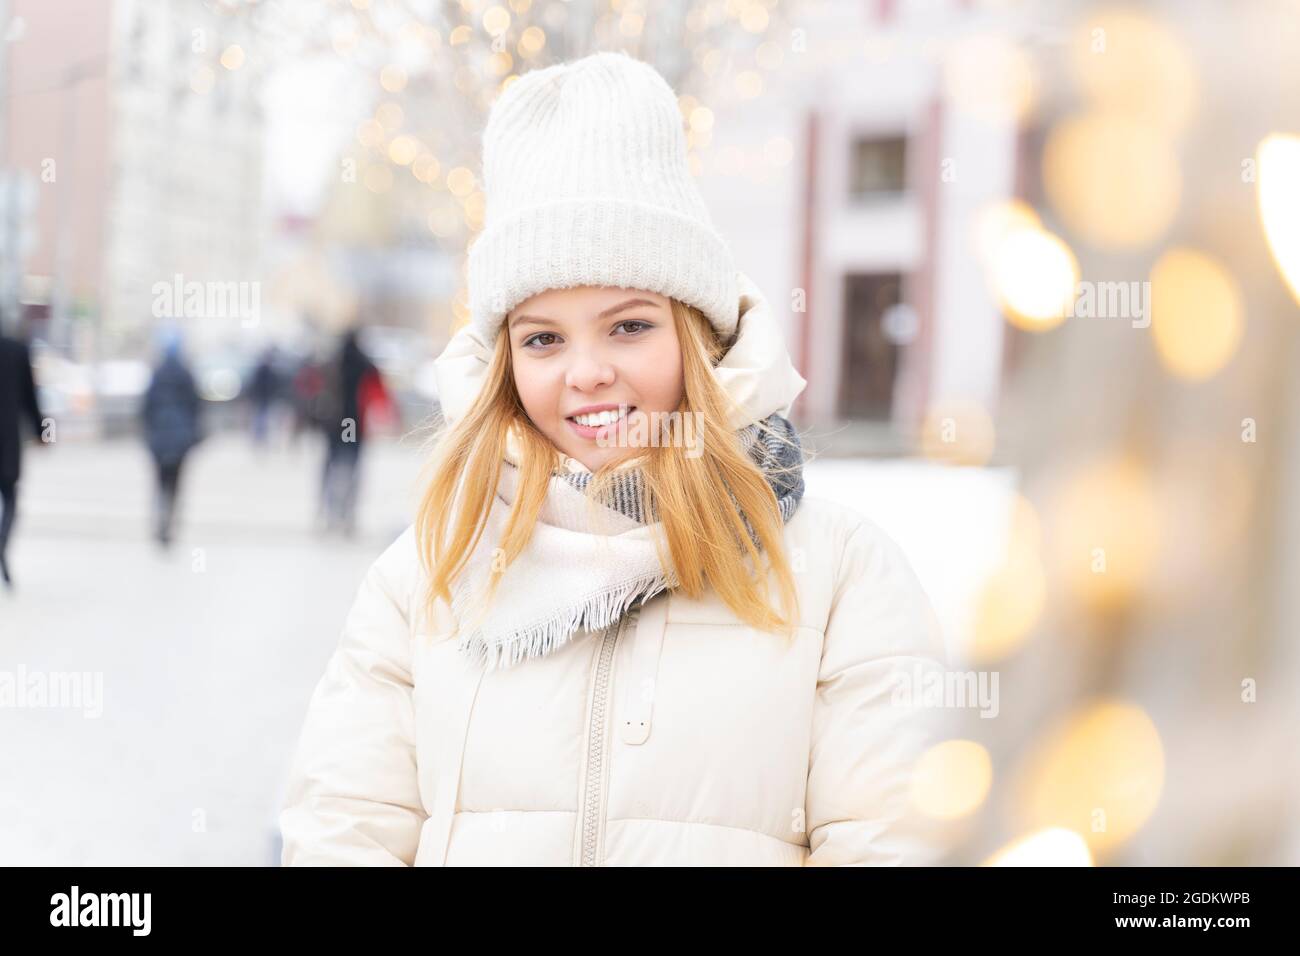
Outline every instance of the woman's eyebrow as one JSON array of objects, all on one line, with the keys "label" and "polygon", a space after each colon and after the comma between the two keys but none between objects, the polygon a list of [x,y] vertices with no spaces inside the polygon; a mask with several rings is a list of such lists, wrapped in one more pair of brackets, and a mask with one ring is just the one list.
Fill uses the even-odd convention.
[{"label": "woman's eyebrow", "polygon": [[[619,304],[601,312],[597,318],[604,319],[633,307],[644,306],[656,307],[657,303],[649,300],[639,298],[626,300]],[[526,324],[544,325],[549,324],[555,324],[554,320],[545,317],[526,314],[522,314],[515,317],[510,324],[513,329]]]}]

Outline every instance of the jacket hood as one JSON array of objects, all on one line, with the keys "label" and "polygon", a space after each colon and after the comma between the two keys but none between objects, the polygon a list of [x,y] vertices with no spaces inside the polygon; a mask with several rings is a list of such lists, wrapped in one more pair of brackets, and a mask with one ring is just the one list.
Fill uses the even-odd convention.
[{"label": "jacket hood", "polygon": [[[769,301],[747,275],[737,272],[737,286],[739,294],[739,321],[735,339],[713,371],[716,379],[737,406],[731,413],[728,425],[734,431],[778,413],[787,417],[794,400],[808,384],[794,367]],[[459,329],[435,362],[435,378],[443,416],[448,425],[458,421],[472,405],[484,383],[494,347],[471,323]]]}]

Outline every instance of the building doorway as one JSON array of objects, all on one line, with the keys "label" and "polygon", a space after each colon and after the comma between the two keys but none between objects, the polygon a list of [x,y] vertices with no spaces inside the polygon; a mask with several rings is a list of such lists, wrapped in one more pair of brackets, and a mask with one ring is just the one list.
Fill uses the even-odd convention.
[{"label": "building doorway", "polygon": [[884,319],[889,309],[901,302],[902,279],[899,273],[878,273],[874,274],[850,274],[845,277],[842,362],[840,371],[839,416],[845,419],[888,421],[892,418],[895,377],[899,362],[899,346],[886,328]]}]

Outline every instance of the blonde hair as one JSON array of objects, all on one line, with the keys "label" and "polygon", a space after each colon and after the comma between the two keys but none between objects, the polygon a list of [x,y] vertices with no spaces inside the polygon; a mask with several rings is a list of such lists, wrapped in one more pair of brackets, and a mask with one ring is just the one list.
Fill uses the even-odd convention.
[{"label": "blonde hair", "polygon": [[[643,458],[642,515],[656,515],[663,533],[655,538],[661,564],[673,578],[673,588],[696,600],[710,587],[742,621],[766,631],[782,630],[792,637],[798,622],[798,598],[783,541],[783,523],[774,490],[727,424],[733,403],[711,372],[726,350],[705,316],[695,308],[670,299],[683,361],[684,395],[677,412],[698,414],[703,423],[702,450],[693,458],[677,442],[632,451]],[[515,386],[508,335],[503,330],[498,336],[482,390],[462,419],[437,435],[429,465],[431,473],[414,523],[421,559],[428,576],[427,603],[451,600],[451,586],[481,538],[494,497],[511,429],[518,436],[519,483],[488,588],[491,596],[504,570],[526,547],[561,454],[527,417]],[[603,501],[626,454],[597,468],[585,492],[590,505]],[[768,601],[768,570],[775,576],[783,611],[777,611]],[[765,434],[792,445],[787,436],[758,422],[760,442]],[[745,529],[747,518],[759,548]],[[768,472],[797,471],[798,465]]]}]

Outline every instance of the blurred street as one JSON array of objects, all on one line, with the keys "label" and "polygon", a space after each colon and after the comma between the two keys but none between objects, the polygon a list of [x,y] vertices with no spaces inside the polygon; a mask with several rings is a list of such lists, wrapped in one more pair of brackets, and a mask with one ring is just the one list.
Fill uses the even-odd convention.
[{"label": "blurred street", "polygon": [[222,436],[196,449],[182,494],[179,532],[169,554],[148,536],[151,477],[145,452],[137,443],[73,444],[30,454],[13,554],[16,592],[0,596],[0,670],[103,672],[102,717],[67,708],[0,708],[0,737],[6,741],[0,775],[0,864],[271,864],[274,860],[275,799],[310,693],[338,636],[343,618],[368,564],[405,525],[417,472],[415,447],[376,444],[364,466],[358,536],[352,541],[312,533],[320,450],[315,444],[258,458],[241,436]]}]

